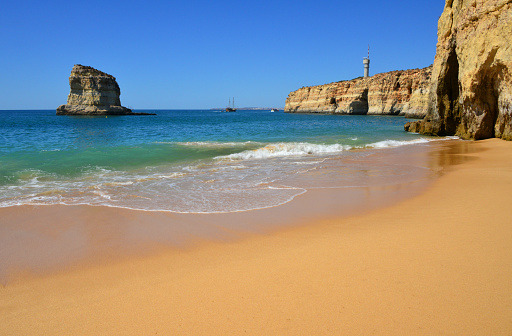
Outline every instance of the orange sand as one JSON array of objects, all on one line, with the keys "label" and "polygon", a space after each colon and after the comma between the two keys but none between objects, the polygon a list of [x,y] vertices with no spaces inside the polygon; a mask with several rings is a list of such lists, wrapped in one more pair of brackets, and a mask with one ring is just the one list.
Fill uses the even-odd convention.
[{"label": "orange sand", "polygon": [[[460,160],[460,149],[446,154],[441,159],[461,163],[453,166],[422,194],[386,208],[346,218],[333,217],[286,228],[274,233],[249,235],[243,239],[220,242],[203,242],[187,248],[163,248],[157,252],[97,264],[79,265],[65,271],[10,280],[0,290],[0,335],[229,335],[249,334],[258,335],[512,335],[512,143],[493,139],[469,144],[471,160]],[[157,215],[144,213],[137,220],[149,221]],[[127,213],[114,209],[120,217]],[[298,200],[289,206],[301,206]]]}]

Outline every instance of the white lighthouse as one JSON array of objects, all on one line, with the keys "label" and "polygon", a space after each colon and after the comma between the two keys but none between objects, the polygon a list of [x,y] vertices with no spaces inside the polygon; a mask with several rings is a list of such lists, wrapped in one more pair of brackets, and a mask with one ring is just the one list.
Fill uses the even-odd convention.
[{"label": "white lighthouse", "polygon": [[363,59],[364,71],[364,77],[369,77],[369,70],[370,62],[369,51],[370,49],[368,45],[368,57],[366,57]]}]

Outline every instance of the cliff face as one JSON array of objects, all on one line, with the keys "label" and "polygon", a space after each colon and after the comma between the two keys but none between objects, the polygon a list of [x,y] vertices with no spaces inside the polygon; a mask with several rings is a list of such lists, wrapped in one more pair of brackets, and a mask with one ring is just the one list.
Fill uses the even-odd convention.
[{"label": "cliff face", "polygon": [[432,66],[426,68],[401,71],[395,71],[379,74],[369,77],[337,82],[329,84],[302,88],[290,93],[286,101],[285,112],[296,113],[313,113],[317,112],[324,113],[355,114],[374,114],[404,115],[408,117],[422,118],[426,115],[427,111]]},{"label": "cliff face", "polygon": [[120,89],[114,77],[91,67],[79,65],[75,65],[72,70],[69,78],[70,88],[70,92],[67,100],[67,104],[57,107],[57,115],[114,115],[141,114],[139,113],[134,113],[128,108],[121,106],[120,98]]},{"label": "cliff face", "polygon": [[430,92],[428,113],[424,120],[406,124],[405,129],[409,131],[432,135],[456,135],[466,139],[480,139],[496,137],[512,141],[512,0],[447,0],[438,24],[438,41],[432,76],[432,84]]}]

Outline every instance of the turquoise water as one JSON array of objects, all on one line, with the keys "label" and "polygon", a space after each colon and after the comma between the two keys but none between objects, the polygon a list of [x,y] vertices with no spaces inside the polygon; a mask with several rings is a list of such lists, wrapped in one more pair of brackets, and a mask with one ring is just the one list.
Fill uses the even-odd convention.
[{"label": "turquoise water", "polygon": [[[181,212],[214,212],[237,211],[268,207],[284,203],[314,186],[308,176],[328,165],[333,173],[332,164],[336,158],[338,172],[351,171],[339,179],[340,187],[361,185],[360,176],[365,169],[353,163],[378,149],[427,142],[426,138],[402,131],[407,119],[393,116],[353,116],[286,114],[282,112],[258,111],[238,111],[234,113],[206,110],[156,110],[157,116],[127,116],[87,117],[56,116],[54,110],[42,111],[0,111],[0,207],[24,204],[84,204],[113,206],[149,210],[163,210]],[[382,167],[368,183],[383,183],[390,174],[396,174],[397,170],[390,166]]]}]

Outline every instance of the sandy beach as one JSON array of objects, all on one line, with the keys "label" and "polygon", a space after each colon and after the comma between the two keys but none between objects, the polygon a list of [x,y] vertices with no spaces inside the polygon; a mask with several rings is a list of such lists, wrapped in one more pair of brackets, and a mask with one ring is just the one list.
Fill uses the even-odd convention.
[{"label": "sandy beach", "polygon": [[[433,183],[403,191],[393,204],[382,202],[371,209],[360,209],[345,216],[337,216],[335,190],[320,190],[304,194],[288,204],[266,211],[226,215],[206,218],[108,208],[52,206],[40,207],[15,207],[0,209],[0,233],[4,242],[24,241],[29,246],[20,246],[12,251],[40,251],[37,256],[22,258],[16,253],[4,254],[2,281],[0,292],[0,335],[242,335],[512,335],[512,211],[510,206],[512,181],[512,142],[491,139],[477,142],[448,141],[433,151],[423,153],[416,159],[435,162],[442,170]],[[165,224],[174,218],[189,223],[186,233],[175,228],[171,235],[166,235]],[[251,221],[265,221],[269,218],[287,223],[281,226],[254,226]],[[43,230],[33,222],[46,223],[44,234],[27,237],[26,232]],[[243,229],[230,228],[225,222],[250,223]],[[306,209],[306,204],[323,204],[316,212]],[[144,223],[151,223],[153,230],[144,230]],[[34,265],[47,265],[40,273]],[[195,227],[200,234],[188,237]],[[26,235],[19,241],[20,231],[22,227]],[[24,262],[16,268],[18,259]],[[373,190],[377,199],[380,191]]]}]

